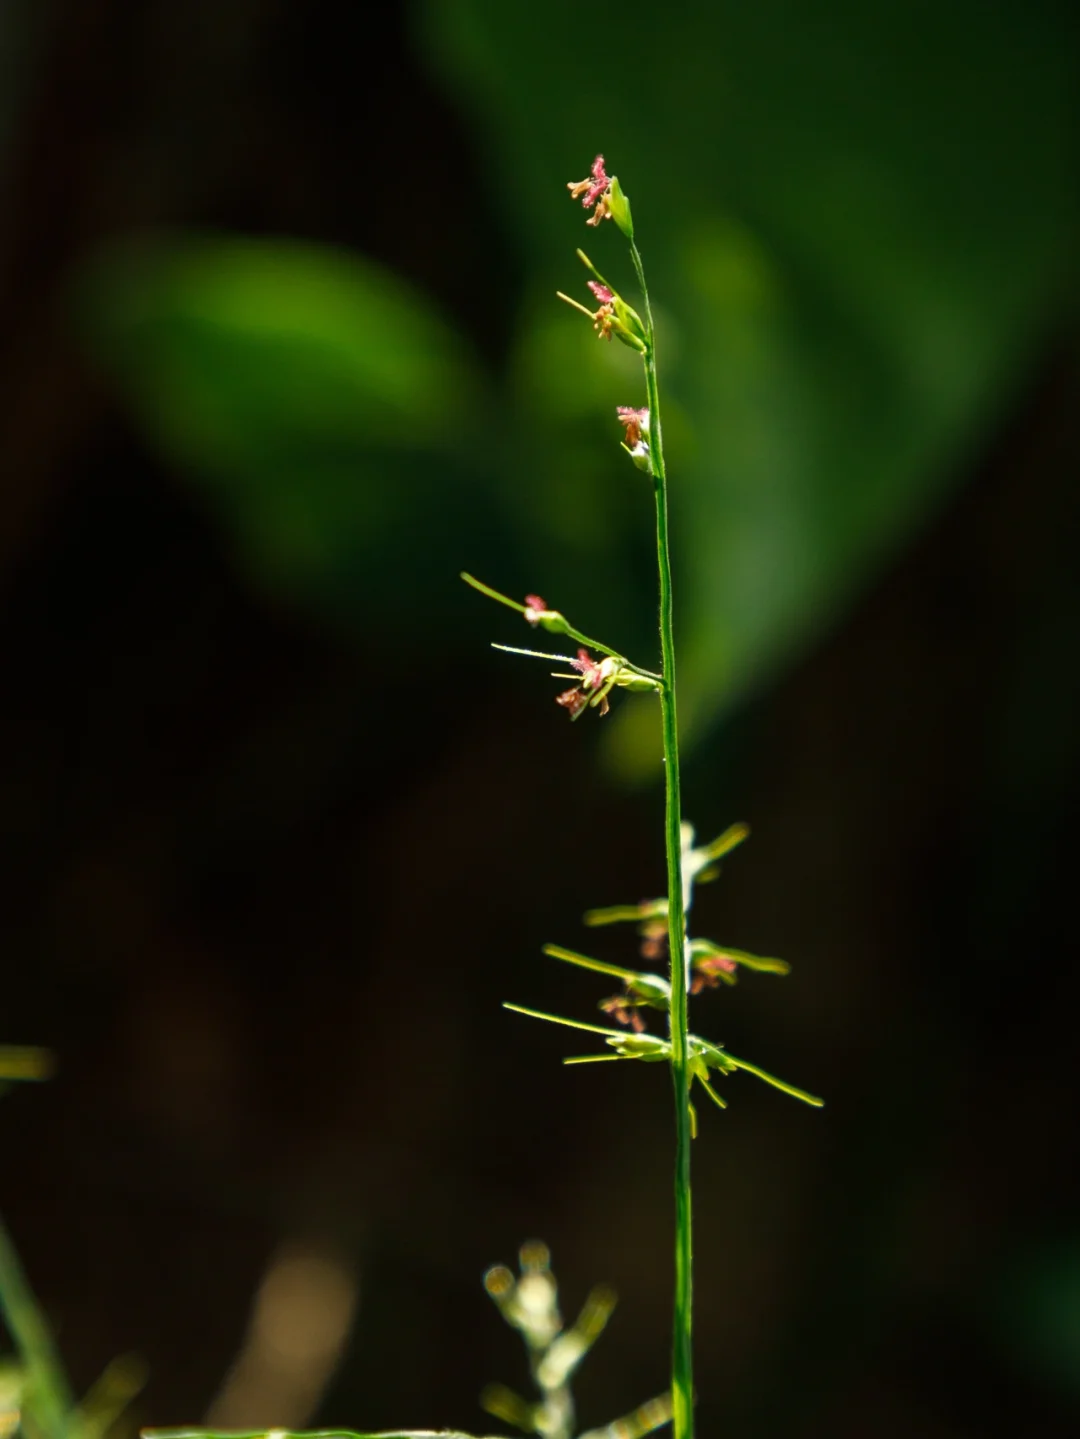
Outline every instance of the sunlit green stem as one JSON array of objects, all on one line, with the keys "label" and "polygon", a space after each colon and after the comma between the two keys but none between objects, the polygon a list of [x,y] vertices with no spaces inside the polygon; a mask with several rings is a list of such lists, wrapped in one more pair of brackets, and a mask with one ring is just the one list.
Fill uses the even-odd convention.
[{"label": "sunlit green stem", "polygon": [[26,1390],[24,1403],[36,1426],[47,1439],[69,1439],[74,1404],[66,1376],[52,1341],[47,1324],[27,1281],[5,1225],[0,1219],[0,1309],[25,1373]]},{"label": "sunlit green stem", "polygon": [[641,258],[635,243],[630,241],[631,254],[643,296],[648,342],[644,360],[649,416],[648,441],[655,502],[663,685],[661,701],[665,780],[665,818],[671,994],[670,1023],[676,1130],[675,1199],[676,1212],[674,1317],[672,1381],[674,1439],[693,1439],[691,1118],[689,1092],[691,1080],[688,1037],[687,968],[682,857],[680,774],[678,744],[672,590],[666,473],[664,464],[653,318]]}]

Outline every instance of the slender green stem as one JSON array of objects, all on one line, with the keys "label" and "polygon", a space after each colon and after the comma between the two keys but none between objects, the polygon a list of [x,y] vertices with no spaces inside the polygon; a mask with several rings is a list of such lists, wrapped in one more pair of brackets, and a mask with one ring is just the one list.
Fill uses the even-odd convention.
[{"label": "slender green stem", "polygon": [[665,780],[665,818],[671,994],[669,1033],[671,1039],[676,1129],[675,1196],[675,1278],[672,1382],[674,1439],[693,1439],[691,1126],[686,937],[682,867],[681,801],[676,700],[676,683],[667,486],[663,452],[653,319],[641,258],[635,242],[630,242],[631,254],[643,296],[648,343],[644,361],[649,415],[648,441],[655,500],[663,686],[661,701]]},{"label": "slender green stem", "polygon": [[27,1390],[25,1404],[37,1427],[49,1439],[66,1439],[70,1432],[69,1420],[74,1404],[66,1376],[52,1341],[47,1324],[27,1281],[14,1246],[1,1219],[0,1222],[0,1310],[25,1372]]}]

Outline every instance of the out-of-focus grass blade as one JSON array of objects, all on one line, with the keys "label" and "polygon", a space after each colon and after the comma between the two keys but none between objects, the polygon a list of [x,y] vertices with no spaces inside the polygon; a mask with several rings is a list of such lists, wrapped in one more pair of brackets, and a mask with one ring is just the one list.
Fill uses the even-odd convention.
[{"label": "out-of-focus grass blade", "polygon": [[664,1395],[646,1402],[630,1414],[603,1428],[587,1432],[581,1439],[641,1439],[670,1421],[672,1414],[671,1395]]},{"label": "out-of-focus grass blade", "polygon": [[79,1404],[75,1422],[78,1439],[103,1439],[119,1417],[144,1386],[148,1377],[148,1367],[137,1354],[119,1356],[109,1364]]},{"label": "out-of-focus grass blade", "polygon": [[[150,1428],[141,1430],[141,1439],[475,1439],[461,1431],[439,1430],[350,1431],[341,1429],[310,1431],[291,1431],[280,1429],[242,1431],[197,1429],[166,1429]],[[500,1436],[485,1436],[485,1439],[500,1439]]]},{"label": "out-of-focus grass blade", "polygon": [[0,1081],[37,1081],[49,1079],[55,1071],[55,1060],[53,1054],[47,1049],[34,1046],[6,1046],[0,1046]]},{"label": "out-of-focus grass blade", "polygon": [[14,1246],[4,1225],[0,1220],[0,1310],[19,1355],[24,1373],[23,1410],[44,1439],[70,1439],[70,1418],[74,1409],[74,1401],[67,1378],[55,1348],[47,1322],[27,1281]]}]

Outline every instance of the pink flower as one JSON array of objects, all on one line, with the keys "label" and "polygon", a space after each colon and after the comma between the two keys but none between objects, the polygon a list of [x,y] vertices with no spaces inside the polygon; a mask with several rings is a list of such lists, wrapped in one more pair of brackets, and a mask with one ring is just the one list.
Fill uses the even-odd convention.
[{"label": "pink flower", "polygon": [[631,450],[642,441],[643,435],[648,435],[649,425],[649,412],[647,408],[636,409],[631,407],[617,406],[617,417],[625,428],[625,443]]},{"label": "pink flower", "polygon": [[567,187],[573,199],[581,197],[583,206],[587,209],[596,206],[594,213],[585,223],[594,226],[598,225],[602,219],[611,217],[608,199],[611,182],[605,171],[603,155],[597,155],[590,170],[590,175],[580,182],[569,182]]},{"label": "pink flower", "polygon": [[588,703],[588,697],[583,688],[575,686],[556,696],[556,703],[568,709],[571,719],[576,719]]},{"label": "pink flower", "polygon": [[540,619],[541,615],[548,611],[548,606],[543,598],[534,594],[527,594],[525,598],[525,606],[524,617],[529,624],[535,628]]},{"label": "pink flower", "polygon": [[626,996],[615,996],[601,1002],[599,1006],[601,1011],[608,1014],[619,1023],[628,1026],[636,1033],[642,1033],[645,1029],[645,1022],[637,1009]]},{"label": "pink flower", "polygon": [[615,320],[614,310],[611,305],[606,303],[601,305],[593,316],[594,328],[599,338],[604,338],[610,341],[612,337]]},{"label": "pink flower", "polygon": [[576,719],[586,707],[597,708],[601,717],[609,712],[608,696],[619,675],[619,661],[609,657],[598,662],[593,659],[586,648],[578,649],[577,658],[569,660],[570,666],[582,676],[579,684],[565,691],[556,697],[556,703],[568,709],[572,719]]},{"label": "pink flower", "polygon": [[727,955],[715,954],[693,959],[693,976],[690,988],[690,994],[697,994],[706,988],[717,988],[723,978],[726,983],[734,983],[732,978],[737,972],[737,963]]},{"label": "pink flower", "polygon": [[[615,295],[605,286],[591,281],[587,282],[595,297],[602,300],[596,312],[590,312],[577,301],[561,292],[557,292],[558,297],[585,315],[592,321],[598,337],[610,340],[618,322],[614,307]],[[604,299],[605,294],[610,298]]]},{"label": "pink flower", "polygon": [[644,959],[655,962],[666,958],[668,951],[668,919],[658,917],[647,920],[638,930],[641,937],[640,954]]},{"label": "pink flower", "polygon": [[[610,340],[614,334],[628,346],[644,354],[646,347],[646,333],[640,316],[614,291],[601,278],[586,281],[588,288],[595,299],[599,302],[597,310],[593,312],[561,291],[555,292],[560,299],[585,315],[592,321],[598,336]],[[592,269],[591,262],[579,251],[579,255],[587,266]]]},{"label": "pink flower", "polygon": [[583,676],[581,686],[583,690],[600,688],[605,677],[600,663],[593,660],[585,648],[579,648],[577,658],[571,661],[571,666]]},{"label": "pink flower", "polygon": [[584,208],[590,208],[605,194],[610,185],[610,178],[606,175],[603,155],[597,155],[591,168],[589,177],[579,182],[568,182],[568,188],[573,198],[583,197],[582,201]]}]

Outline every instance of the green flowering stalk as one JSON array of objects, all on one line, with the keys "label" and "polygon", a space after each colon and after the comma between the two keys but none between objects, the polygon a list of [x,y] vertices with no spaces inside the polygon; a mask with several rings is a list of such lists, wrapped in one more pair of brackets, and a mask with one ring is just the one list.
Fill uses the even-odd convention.
[{"label": "green flowering stalk", "polygon": [[[585,922],[594,925],[629,920],[640,926],[642,958],[667,961],[667,977],[612,965],[552,944],[544,949],[550,957],[621,980],[622,992],[600,1002],[600,1009],[622,1028],[585,1023],[511,1004],[506,1007],[529,1016],[601,1036],[608,1052],[567,1058],[569,1064],[632,1060],[669,1065],[675,1092],[675,1277],[671,1399],[675,1439],[693,1439],[691,1142],[698,1128],[690,1090],[695,1082],[719,1108],[727,1105],[713,1082],[743,1071],[812,1106],[823,1102],[689,1031],[688,997],[736,981],[740,969],[783,975],[789,967],[781,960],[763,958],[688,935],[687,922],[695,884],[717,877],[719,860],[747,837],[746,826],[732,826],[709,845],[695,846],[693,828],[683,821],[679,762],[668,485],[663,449],[655,331],[643,265],[635,240],[629,200],[598,154],[586,179],[568,184],[570,194],[592,212],[585,223],[595,228],[612,219],[627,240],[642,299],[642,314],[632,307],[580,249],[576,254],[592,276],[586,283],[598,305],[594,312],[559,291],[557,296],[589,319],[599,339],[618,339],[641,355],[646,404],[616,408],[623,431],[622,447],[636,467],[651,476],[655,511],[661,664],[658,672],[635,665],[617,651],[580,633],[535,594],[520,604],[463,575],[476,588],[523,614],[527,622],[580,641],[576,658],[513,648],[518,653],[570,664],[576,684],[555,697],[575,720],[589,708],[606,715],[609,695],[617,687],[650,695],[659,702],[664,758],[667,895],[643,903],[590,911]],[[646,1033],[646,1014],[667,1015],[667,1035]],[[606,657],[594,660],[591,649]]]}]

